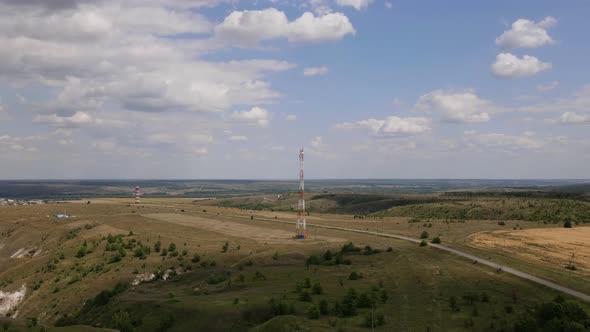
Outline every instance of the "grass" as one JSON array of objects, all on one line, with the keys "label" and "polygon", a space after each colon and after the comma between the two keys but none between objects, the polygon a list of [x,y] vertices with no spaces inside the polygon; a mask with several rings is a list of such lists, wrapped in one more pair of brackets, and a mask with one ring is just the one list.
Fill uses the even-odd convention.
[{"label": "grass", "polygon": [[[386,323],[376,330],[460,330],[473,323],[472,329],[510,328],[517,315],[556,296],[556,292],[492,270],[429,247],[419,248],[416,244],[384,238],[334,230],[309,230],[330,239],[343,239],[347,242],[330,242],[312,238],[295,244],[257,242],[247,237],[225,235],[188,224],[175,224],[142,216],[155,213],[172,213],[250,225],[269,230],[293,231],[293,225],[276,223],[281,220],[293,220],[294,214],[274,211],[257,211],[251,221],[250,212],[224,207],[209,206],[206,213],[188,201],[158,200],[158,202],[127,206],[123,204],[64,204],[4,208],[0,214],[0,257],[7,257],[24,245],[42,248],[42,254],[29,259],[0,260],[0,290],[11,290],[25,283],[29,286],[29,294],[19,309],[21,318],[43,316],[42,324],[51,325],[65,313],[78,313],[74,322],[88,325],[113,326],[114,313],[127,312],[136,329],[150,331],[170,325],[170,331],[197,330],[242,331],[246,328],[267,330],[278,324],[292,324],[294,318],[273,318],[269,303],[273,298],[295,308],[294,315],[303,330],[332,331],[341,328],[350,331],[365,331],[364,322],[369,309],[361,308],[356,316],[321,315],[318,320],[307,318],[310,305],[326,299],[331,309],[352,287],[360,294],[376,287],[388,292],[388,301],[377,308],[384,314]],[[440,236],[444,244],[460,246],[470,233],[485,230],[540,226],[536,223],[507,221],[505,227],[491,222],[449,222],[391,217],[358,220],[349,215],[312,213],[308,221],[356,228],[382,230],[419,237],[425,229],[433,237]],[[186,251],[187,255],[163,256],[153,250],[144,257],[134,257],[132,248],[119,262],[108,264],[109,257],[119,251],[105,251],[108,233],[115,235],[120,234],[121,242],[153,247],[158,240],[165,249],[174,241],[178,253]],[[112,293],[108,300],[79,311],[82,301],[92,299],[102,291],[112,290],[119,281],[128,283],[139,274],[165,271],[170,268],[183,272],[166,281],[158,280]],[[306,267],[305,261],[311,254],[321,258],[329,248],[334,253],[350,241],[360,248],[382,249],[373,255],[348,254],[351,265],[322,264]],[[311,285],[321,284],[322,291],[319,295],[308,289],[313,302],[303,302],[295,290],[308,277]],[[491,301],[470,303],[463,299],[465,295],[486,293]],[[64,209],[78,217],[70,220],[58,220],[47,216]],[[85,241],[91,252],[82,257],[75,257]],[[457,298],[458,311],[451,310],[449,298]],[[356,280],[348,280],[352,271],[362,275]],[[512,306],[514,313],[505,314],[505,306]],[[200,259],[197,263],[190,262],[195,253]]]}]

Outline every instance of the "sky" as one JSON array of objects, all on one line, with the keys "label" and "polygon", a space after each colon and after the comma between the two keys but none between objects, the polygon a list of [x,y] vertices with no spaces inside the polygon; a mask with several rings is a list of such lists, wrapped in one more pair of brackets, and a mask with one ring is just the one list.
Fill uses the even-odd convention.
[{"label": "sky", "polygon": [[590,45],[588,41],[590,2],[585,0],[563,2],[534,0],[512,1],[332,0],[0,0],[0,179],[289,179],[298,177],[298,149],[304,146],[307,178],[516,178],[590,179]]}]

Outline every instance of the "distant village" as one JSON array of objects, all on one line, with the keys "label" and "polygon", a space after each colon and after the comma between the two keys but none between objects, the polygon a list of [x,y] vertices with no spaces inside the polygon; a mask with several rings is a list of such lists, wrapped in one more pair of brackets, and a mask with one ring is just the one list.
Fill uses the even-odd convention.
[{"label": "distant village", "polygon": [[0,198],[0,206],[19,206],[34,205],[45,204],[46,202],[47,201],[39,200],[32,200],[14,199]]}]

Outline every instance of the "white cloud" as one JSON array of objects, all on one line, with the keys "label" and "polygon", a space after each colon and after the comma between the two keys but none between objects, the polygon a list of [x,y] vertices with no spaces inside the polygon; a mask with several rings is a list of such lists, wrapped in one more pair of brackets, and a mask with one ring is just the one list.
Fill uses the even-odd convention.
[{"label": "white cloud", "polygon": [[501,133],[488,133],[480,134],[474,133],[465,136],[465,144],[469,147],[475,147],[496,150],[507,152],[512,152],[522,150],[534,150],[542,148],[545,144],[542,140],[533,138],[533,136],[525,134],[521,136]]},{"label": "white cloud", "polygon": [[270,113],[266,110],[259,107],[254,107],[248,111],[244,111],[234,112],[232,115],[232,119],[237,121],[246,123],[250,124],[254,124],[261,127],[267,127],[270,122]]},{"label": "white cloud", "polygon": [[393,8],[393,4],[389,1],[385,1],[384,4],[384,5],[387,9],[391,9]]},{"label": "white cloud", "polygon": [[488,122],[491,114],[506,111],[506,109],[496,105],[491,101],[481,98],[475,94],[474,90],[470,89],[455,91],[436,90],[428,93],[420,97],[415,105],[415,110],[428,113],[440,113],[445,120],[453,122],[475,123],[480,122]]},{"label": "white cloud", "polygon": [[586,85],[581,88],[572,96],[568,98],[560,98],[533,105],[526,106],[518,108],[518,110],[523,112],[546,113],[557,113],[561,114],[565,112],[586,113],[590,113],[590,85]]},{"label": "white cloud", "polygon": [[234,11],[227,16],[222,23],[214,27],[217,39],[229,41],[234,45],[252,45],[260,41],[285,38],[293,42],[314,42],[339,40],[350,34],[354,35],[356,31],[346,16],[341,13],[329,13],[317,16],[310,12],[306,12],[295,20],[290,22],[285,13],[273,8],[261,10]]},{"label": "white cloud", "polygon": [[559,121],[562,124],[581,124],[590,122],[590,116],[588,115],[578,114],[574,112],[565,112],[560,116]]},{"label": "white cloud", "polygon": [[363,128],[368,130],[372,135],[384,137],[391,136],[413,135],[425,133],[431,130],[430,124],[431,120],[427,118],[419,117],[411,117],[403,118],[395,116],[391,116],[384,119],[371,119],[363,120],[352,123],[346,122],[337,124],[336,127],[342,129],[346,129]]},{"label": "white cloud", "polygon": [[547,32],[547,29],[557,23],[556,19],[552,17],[547,17],[538,23],[525,19],[517,19],[512,25],[511,30],[504,31],[504,33],[496,39],[496,45],[503,50],[508,50],[516,48],[536,48],[548,44],[554,43],[554,41]]},{"label": "white cloud", "polygon": [[323,66],[321,67],[312,67],[304,68],[303,73],[306,76],[310,76],[323,75],[327,73],[328,73],[329,69],[327,67]]},{"label": "white cloud", "polygon": [[229,139],[231,141],[247,141],[248,139],[248,137],[244,136],[230,136]]},{"label": "white cloud", "polygon": [[540,91],[544,92],[552,90],[559,86],[560,82],[558,81],[553,81],[547,84],[541,84],[537,86],[537,90]]},{"label": "white cloud", "polygon": [[357,10],[361,10],[367,8],[372,1],[373,0],[336,0],[336,3],[340,6],[349,6],[354,8]]},{"label": "white cloud", "polygon": [[34,122],[39,123],[43,123],[61,126],[68,127],[77,127],[82,125],[86,125],[94,123],[95,121],[92,116],[85,112],[76,112],[75,115],[62,117],[55,114],[49,115],[38,115],[34,120]]},{"label": "white cloud", "polygon": [[553,66],[549,63],[546,63],[539,60],[533,56],[525,55],[521,58],[509,53],[501,53],[496,56],[496,61],[492,66],[492,71],[496,77],[507,79],[524,77],[533,75],[551,68]]},{"label": "white cloud", "polygon": [[296,115],[290,114],[291,115],[287,115],[285,119],[287,121],[295,121],[297,119]]}]

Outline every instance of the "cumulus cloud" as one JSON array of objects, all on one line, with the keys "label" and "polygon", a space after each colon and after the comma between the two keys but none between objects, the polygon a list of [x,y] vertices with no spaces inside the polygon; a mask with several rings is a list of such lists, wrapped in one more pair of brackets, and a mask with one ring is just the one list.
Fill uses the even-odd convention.
[{"label": "cumulus cloud", "polygon": [[349,129],[362,128],[367,130],[374,136],[379,136],[384,137],[422,134],[431,130],[430,124],[432,120],[422,117],[408,117],[404,118],[395,116],[391,116],[384,119],[371,119],[363,120],[351,123],[349,122],[338,123],[335,127],[342,129]]},{"label": "cumulus cloud", "polygon": [[232,113],[232,119],[236,121],[245,123],[252,124],[262,127],[267,127],[270,122],[270,112],[262,108],[258,107],[254,107],[247,111],[241,111]]},{"label": "cumulus cloud", "polygon": [[557,23],[557,19],[551,17],[547,17],[536,23],[526,19],[517,19],[512,25],[511,30],[504,31],[504,33],[496,39],[496,44],[500,49],[507,50],[518,48],[536,48],[548,44],[554,43],[552,37],[548,34],[547,29]]},{"label": "cumulus cloud", "polygon": [[579,114],[574,112],[565,112],[560,116],[559,121],[559,123],[564,124],[578,124],[589,123],[590,121],[590,116],[588,115]]},{"label": "cumulus cloud", "polygon": [[34,122],[39,123],[43,123],[61,126],[68,127],[76,127],[93,123],[95,121],[88,113],[84,112],[76,112],[75,115],[62,117],[55,114],[49,115],[38,115],[34,120]]},{"label": "cumulus cloud", "polygon": [[429,113],[440,114],[446,121],[469,123],[485,122],[489,121],[491,114],[506,111],[506,109],[496,105],[491,101],[480,98],[471,88],[466,90],[454,91],[436,90],[428,93],[420,97],[414,107],[418,111]]},{"label": "cumulus cloud", "polygon": [[561,83],[558,81],[553,81],[547,84],[543,84],[537,85],[537,90],[543,92],[549,91],[555,89]]},{"label": "cumulus cloud", "polygon": [[499,78],[507,79],[524,77],[533,75],[551,68],[552,64],[543,62],[533,56],[525,55],[521,58],[509,53],[501,53],[497,55],[495,63],[492,66],[492,71],[495,76]]},{"label": "cumulus cloud", "polygon": [[542,103],[525,106],[518,108],[518,110],[523,112],[544,113],[554,113],[561,114],[565,112],[574,112],[579,114],[588,113],[590,112],[590,85],[585,85],[578,90],[578,91],[568,98],[557,98],[553,100],[549,100]]},{"label": "cumulus cloud", "polygon": [[357,10],[361,10],[367,8],[372,1],[373,0],[336,0],[337,5],[342,6],[349,6],[354,8]]},{"label": "cumulus cloud", "polygon": [[285,13],[274,8],[260,10],[234,11],[227,16],[222,23],[215,27],[215,34],[218,39],[229,41],[234,45],[238,44],[254,44],[261,41],[281,38],[285,38],[293,42],[314,42],[339,40],[350,34],[354,35],[356,31],[346,16],[341,13],[329,13],[317,16],[310,12],[306,12],[293,21],[289,21]]},{"label": "cumulus cloud", "polygon": [[303,73],[306,76],[310,76],[323,75],[327,73],[328,73],[329,69],[327,67],[323,66],[321,67],[312,67],[304,68]]},{"label": "cumulus cloud", "polygon": [[507,152],[512,152],[522,150],[534,150],[542,148],[545,144],[542,139],[537,139],[530,135],[525,134],[521,135],[514,135],[502,133],[471,133],[465,135],[465,144],[469,147],[496,150]]}]

